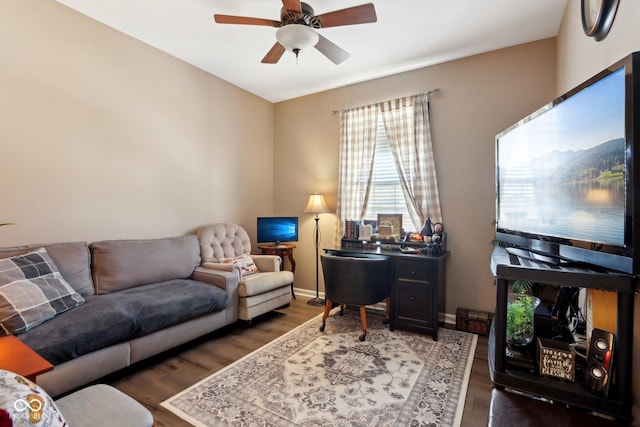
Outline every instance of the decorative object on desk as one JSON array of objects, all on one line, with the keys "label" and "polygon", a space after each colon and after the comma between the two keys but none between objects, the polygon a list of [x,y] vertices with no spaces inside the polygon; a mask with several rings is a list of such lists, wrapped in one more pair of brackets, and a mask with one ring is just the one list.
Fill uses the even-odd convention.
[{"label": "decorative object on desk", "polygon": [[[420,234],[424,237],[431,237],[433,234],[432,223],[430,218],[427,218],[421,230],[420,229]],[[425,242],[430,242],[430,238],[429,240],[425,240]]]},{"label": "decorative object on desk", "polygon": [[406,247],[398,246],[398,249],[402,252],[408,254],[420,254],[422,250],[421,248],[408,246]]},{"label": "decorative object on desk", "polygon": [[373,241],[389,243],[393,243],[397,241],[395,239],[392,234],[387,236],[379,234],[375,234],[372,238]]},{"label": "decorative object on desk", "polygon": [[389,221],[382,221],[379,226],[378,231],[381,236],[389,237],[393,235],[394,229],[394,228]]},{"label": "decorative object on desk", "polygon": [[422,235],[418,233],[407,233],[406,238],[405,236],[405,241],[414,242],[423,242]]},{"label": "decorative object on desk", "polygon": [[373,229],[372,225],[368,224],[360,224],[359,229],[359,234],[358,239],[367,241],[370,240],[372,235]]},{"label": "decorative object on desk", "polygon": [[303,212],[315,214],[314,239],[316,271],[316,294],[315,298],[310,299],[307,303],[311,305],[320,306],[324,306],[324,300],[319,298],[319,258],[318,250],[320,242],[319,217],[318,214],[331,212],[326,205],[323,195],[316,193],[310,195],[307,205]]},{"label": "decorative object on desk", "polygon": [[[402,214],[377,214],[378,230],[378,234],[383,235],[387,240],[390,235],[395,239],[392,240],[401,240],[400,236],[402,232]],[[383,233],[383,227],[388,227],[391,226],[390,233],[388,228],[385,228]]]},{"label": "decorative object on desk", "polygon": [[512,293],[508,295],[507,312],[506,337],[507,345],[513,348],[521,348],[530,344],[534,336],[534,312],[536,307],[540,304],[540,300],[536,297],[522,293]]}]

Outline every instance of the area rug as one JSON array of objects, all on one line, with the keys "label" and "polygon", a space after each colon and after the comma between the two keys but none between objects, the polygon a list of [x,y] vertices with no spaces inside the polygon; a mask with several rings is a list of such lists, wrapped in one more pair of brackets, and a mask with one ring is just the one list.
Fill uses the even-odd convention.
[{"label": "area rug", "polygon": [[343,316],[335,308],[328,319],[325,332],[320,332],[321,315],[313,319],[165,401],[160,404],[194,426],[410,426],[460,426],[469,378],[477,341],[475,334],[440,328],[437,341],[426,335],[397,329],[391,332],[380,314],[367,314],[368,332],[365,342],[359,342],[360,328],[359,311],[347,309]]}]

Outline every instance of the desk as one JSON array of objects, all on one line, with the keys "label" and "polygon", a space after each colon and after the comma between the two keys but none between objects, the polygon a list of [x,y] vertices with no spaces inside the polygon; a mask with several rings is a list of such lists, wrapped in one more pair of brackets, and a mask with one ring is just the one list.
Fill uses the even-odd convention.
[{"label": "desk", "polygon": [[448,252],[438,256],[433,256],[405,254],[398,250],[369,249],[353,248],[339,248],[337,249],[323,249],[327,253],[345,256],[364,253],[384,255],[392,258],[392,272],[390,280],[390,330],[397,328],[431,334],[436,341],[437,339],[439,324],[439,312],[445,313],[445,262]]},{"label": "desk", "polygon": [[39,355],[15,336],[6,336],[0,338],[0,368],[6,370],[14,372],[25,377],[35,383],[37,376],[46,372],[53,370],[53,365]]},{"label": "desk", "polygon": [[[285,258],[283,257],[287,256],[291,265],[291,272],[295,274],[295,261],[293,257],[293,250],[297,246],[294,244],[283,243],[285,244],[274,245],[272,244],[263,244],[257,245],[263,255],[276,255],[280,257],[281,261],[280,270],[282,271],[284,268]],[[294,292],[293,283],[291,285],[291,291],[293,299],[297,298],[296,297]]]}]

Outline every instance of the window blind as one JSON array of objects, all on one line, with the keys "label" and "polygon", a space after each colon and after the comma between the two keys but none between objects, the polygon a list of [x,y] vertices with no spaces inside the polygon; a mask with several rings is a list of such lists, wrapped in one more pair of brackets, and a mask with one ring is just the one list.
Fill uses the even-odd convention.
[{"label": "window blind", "polygon": [[397,214],[399,213],[403,215],[403,228],[408,231],[413,229],[399,179],[392,152],[386,134],[382,117],[379,117],[377,122],[376,143],[372,178],[372,182],[367,210],[364,219],[377,220],[377,214]]}]

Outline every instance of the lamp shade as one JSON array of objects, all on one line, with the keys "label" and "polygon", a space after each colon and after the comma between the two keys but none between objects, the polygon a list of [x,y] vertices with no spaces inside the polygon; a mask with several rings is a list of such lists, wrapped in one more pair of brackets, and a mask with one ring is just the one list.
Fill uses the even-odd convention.
[{"label": "lamp shade", "polygon": [[311,194],[308,201],[307,205],[304,210],[304,213],[312,213],[316,214],[321,213],[326,213],[330,211],[325,202],[323,195],[315,193],[317,194]]},{"label": "lamp shade", "polygon": [[286,50],[297,54],[299,51],[303,51],[314,46],[318,43],[319,37],[318,33],[311,28],[300,24],[289,24],[278,29],[276,33],[276,39]]}]

